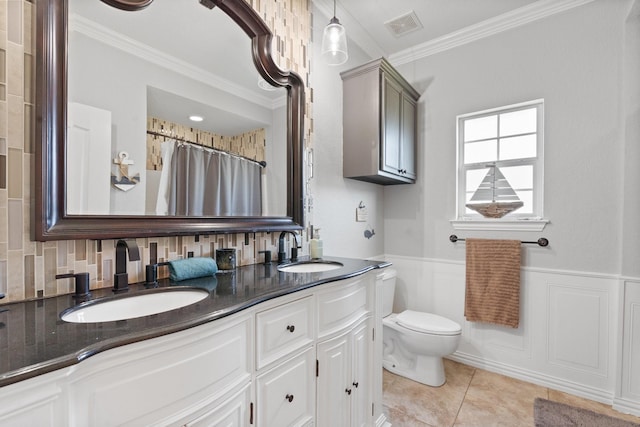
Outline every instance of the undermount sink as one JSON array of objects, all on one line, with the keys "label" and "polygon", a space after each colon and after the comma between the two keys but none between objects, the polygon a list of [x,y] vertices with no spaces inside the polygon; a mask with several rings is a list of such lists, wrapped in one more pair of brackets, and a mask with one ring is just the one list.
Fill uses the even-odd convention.
[{"label": "undermount sink", "polygon": [[282,265],[278,267],[279,271],[291,273],[307,273],[322,272],[334,270],[343,267],[342,263],[334,261],[318,260],[309,260]]},{"label": "undermount sink", "polygon": [[174,288],[150,291],[145,293],[129,295],[99,300],[67,309],[60,314],[63,321],[74,323],[89,323],[115,321],[136,318],[169,311],[193,304],[209,296],[208,292],[204,289],[182,288]]}]

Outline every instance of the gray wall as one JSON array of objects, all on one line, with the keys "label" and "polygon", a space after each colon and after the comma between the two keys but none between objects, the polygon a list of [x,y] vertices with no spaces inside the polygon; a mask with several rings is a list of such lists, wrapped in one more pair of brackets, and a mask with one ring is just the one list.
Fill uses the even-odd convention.
[{"label": "gray wall", "polygon": [[[353,43],[349,44],[349,60],[341,66],[328,66],[322,61],[321,52],[322,31],[329,21],[314,7],[313,52],[312,68],[314,143],[314,177],[311,183],[311,191],[313,195],[313,211],[309,217],[309,223],[321,228],[320,234],[323,241],[325,255],[365,258],[384,254],[383,188],[378,185],[342,178],[342,83],[339,73],[343,71],[357,66],[371,59]],[[356,222],[356,208],[362,200],[368,210],[368,222]],[[364,231],[372,228],[376,233],[371,239],[364,238]]]},{"label": "gray wall", "polygon": [[[637,89],[637,61],[633,71],[624,61],[638,58],[637,38],[627,42],[637,50],[625,53],[625,22],[631,1],[596,1],[559,14],[398,67],[399,71],[421,92],[419,133],[422,145],[419,155],[419,179],[415,186],[385,188],[384,198],[385,236],[385,252],[389,254],[444,259],[463,259],[463,245],[449,244],[448,235],[535,240],[542,235],[550,239],[550,249],[526,251],[525,265],[547,268],[606,273],[621,273],[622,249],[626,262],[625,273],[638,276],[639,271],[630,260],[640,258],[638,239],[638,149],[637,126],[631,130],[635,135],[625,135],[625,122],[629,128],[638,123],[637,96],[630,100],[623,82]],[[544,214],[551,222],[542,233],[523,232],[455,231],[448,221],[455,219],[456,152],[455,117],[460,114],[537,99],[545,99],[545,177]],[[627,231],[623,229],[623,212],[626,212],[625,226],[637,231],[634,239],[625,238]]]},{"label": "gray wall", "polygon": [[[640,92],[638,83],[640,34],[637,2],[598,0],[553,16],[396,67],[422,94],[419,106],[419,179],[415,185],[383,187],[342,178],[342,113],[340,72],[371,60],[351,42],[349,62],[337,69],[323,65],[320,56],[321,35],[326,19],[314,10],[314,48],[313,73],[316,176],[313,181],[314,207],[312,222],[323,228],[325,254],[366,257],[381,254],[439,259],[464,260],[464,245],[449,243],[448,236],[453,233],[464,237],[509,238],[528,240],[544,236],[552,242],[549,248],[525,251],[524,265],[546,268],[632,276],[640,276],[640,153]],[[455,119],[457,115],[530,100],[545,99],[545,183],[544,214],[551,221],[542,232],[519,232],[457,231],[449,224],[456,214],[456,160]],[[362,238],[363,226],[355,221],[355,208],[361,199],[367,204],[376,234],[370,242]]]}]

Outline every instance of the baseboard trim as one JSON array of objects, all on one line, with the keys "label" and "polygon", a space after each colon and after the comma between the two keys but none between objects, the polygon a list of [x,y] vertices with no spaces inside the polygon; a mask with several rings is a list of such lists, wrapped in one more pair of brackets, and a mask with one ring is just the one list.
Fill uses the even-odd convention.
[{"label": "baseboard trim", "polygon": [[500,374],[538,385],[592,400],[609,405],[613,405],[613,394],[604,390],[590,387],[563,379],[554,377],[503,363],[487,360],[477,356],[461,352],[457,352],[447,358],[451,360],[484,370]]},{"label": "baseboard trim", "polygon": [[640,403],[632,401],[622,398],[615,398],[612,405],[613,409],[622,413],[636,416],[640,417]]},{"label": "baseboard trim", "polygon": [[376,427],[391,427],[392,425],[387,420],[385,415],[383,414],[381,414],[376,421],[375,424]]}]

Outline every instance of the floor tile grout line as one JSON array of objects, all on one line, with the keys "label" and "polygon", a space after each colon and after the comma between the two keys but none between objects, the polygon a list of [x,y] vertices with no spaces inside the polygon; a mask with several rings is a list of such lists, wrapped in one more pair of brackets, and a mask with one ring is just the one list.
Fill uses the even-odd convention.
[{"label": "floor tile grout line", "polygon": [[473,368],[473,372],[468,383],[466,388],[464,394],[457,411],[452,424],[451,427],[455,426],[462,407],[463,406],[466,399],[467,393],[470,387],[474,377],[477,371],[477,368]]}]

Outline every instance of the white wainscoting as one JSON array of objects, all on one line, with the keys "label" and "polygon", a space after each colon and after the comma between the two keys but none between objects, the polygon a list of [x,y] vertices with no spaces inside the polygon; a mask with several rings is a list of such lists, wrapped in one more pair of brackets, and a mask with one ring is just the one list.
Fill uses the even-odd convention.
[{"label": "white wainscoting", "polygon": [[621,350],[619,360],[619,384],[613,404],[614,409],[628,413],[632,413],[640,416],[640,279],[625,279],[623,296],[620,302],[623,310],[620,316],[623,326],[621,330]]},{"label": "white wainscoting", "polygon": [[[467,322],[464,317],[465,262],[405,257],[386,255],[385,259],[393,263],[393,267],[398,271],[394,311],[410,309],[432,312],[456,321],[462,325],[462,338],[458,351],[450,358],[460,362],[608,404],[613,404],[615,395],[621,397],[615,401],[626,412],[640,414],[640,284],[613,275],[523,267],[521,278],[521,313],[520,326],[516,329],[489,324]],[[618,359],[626,365],[620,370]],[[623,321],[626,326],[622,335]]]}]

